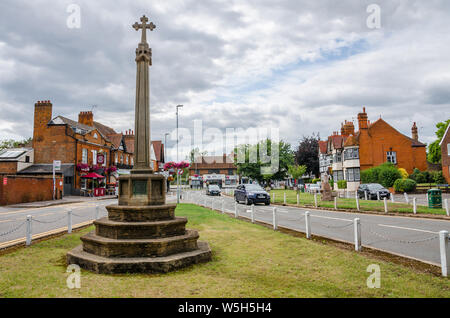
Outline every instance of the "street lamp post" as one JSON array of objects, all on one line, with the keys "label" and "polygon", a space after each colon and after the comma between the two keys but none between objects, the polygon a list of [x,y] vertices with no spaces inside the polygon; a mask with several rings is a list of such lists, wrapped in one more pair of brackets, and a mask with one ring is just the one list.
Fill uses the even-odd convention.
[{"label": "street lamp post", "polygon": [[[178,125],[178,120],[179,108],[181,108],[184,106],[182,105],[177,105],[176,108],[176,125],[177,143],[177,164],[179,161],[179,149],[178,144],[179,144]],[[177,177],[177,203],[180,203],[180,183],[178,169],[176,169]]]}]

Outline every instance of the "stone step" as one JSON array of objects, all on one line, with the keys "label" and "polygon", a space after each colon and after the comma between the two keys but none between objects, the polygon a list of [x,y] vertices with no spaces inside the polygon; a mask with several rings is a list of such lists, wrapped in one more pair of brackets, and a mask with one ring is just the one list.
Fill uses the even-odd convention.
[{"label": "stone step", "polygon": [[164,204],[166,205],[143,206],[126,206],[112,205],[105,207],[108,211],[108,218],[113,221],[124,222],[147,222],[165,220],[174,219],[175,213],[176,204]]},{"label": "stone step", "polygon": [[145,222],[119,222],[111,220],[105,217],[101,219],[94,221],[96,228],[96,235],[99,236],[114,239],[141,239],[162,238],[174,236],[184,235],[186,231],[185,227],[187,222],[187,218],[181,218],[179,217],[172,220]]},{"label": "stone step", "polygon": [[83,244],[83,248],[86,252],[100,256],[107,257],[123,258],[126,257],[153,257],[166,256],[178,253],[190,251],[197,249],[197,241],[199,237],[198,232],[194,230],[186,230],[185,234],[171,237],[147,239],[115,239],[107,238],[96,235],[94,231],[87,234],[81,237]]},{"label": "stone step", "polygon": [[127,258],[107,258],[85,252],[81,245],[68,252],[66,258],[68,264],[76,264],[85,269],[99,274],[130,273],[165,273],[185,267],[190,265],[207,262],[211,260],[211,250],[207,242],[198,242],[198,249],[187,252],[180,253],[168,256],[151,258],[147,257]]}]

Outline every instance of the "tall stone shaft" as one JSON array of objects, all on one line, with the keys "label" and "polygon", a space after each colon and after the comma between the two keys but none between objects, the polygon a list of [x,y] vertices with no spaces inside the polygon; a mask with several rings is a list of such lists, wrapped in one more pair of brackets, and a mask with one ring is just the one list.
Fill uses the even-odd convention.
[{"label": "tall stone shaft", "polygon": [[149,92],[149,68],[151,64],[151,50],[147,43],[140,43],[136,51],[136,61],[137,65],[136,86],[135,117],[135,150],[134,167],[132,173],[137,173],[152,172],[150,158],[150,125]]}]

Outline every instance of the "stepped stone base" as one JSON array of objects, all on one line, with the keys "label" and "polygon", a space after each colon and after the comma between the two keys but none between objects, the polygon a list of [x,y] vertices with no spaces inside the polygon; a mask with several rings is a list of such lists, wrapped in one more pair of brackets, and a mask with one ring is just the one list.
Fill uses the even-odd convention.
[{"label": "stepped stone base", "polygon": [[67,253],[67,264],[76,264],[85,269],[104,274],[115,273],[158,272],[166,272],[201,262],[208,262],[211,258],[211,251],[208,244],[204,242],[198,242],[199,235],[197,231],[185,229],[187,218],[175,218],[175,204],[138,206],[118,205],[107,206],[108,217],[94,221],[95,230],[81,237],[82,244],[71,251]]},{"label": "stepped stone base", "polygon": [[88,253],[84,251],[81,245],[67,253],[67,260],[68,264],[77,264],[83,268],[99,274],[124,273],[165,273],[195,264],[207,262],[211,260],[211,251],[207,242],[198,242],[198,250],[175,254],[170,256],[150,258],[152,257],[142,258],[143,257],[134,258],[111,258],[103,257]]}]

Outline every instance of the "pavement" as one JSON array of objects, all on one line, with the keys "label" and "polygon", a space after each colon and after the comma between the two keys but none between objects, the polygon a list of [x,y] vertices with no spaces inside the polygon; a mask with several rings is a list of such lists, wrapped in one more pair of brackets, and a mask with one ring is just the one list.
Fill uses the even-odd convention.
[{"label": "pavement", "polygon": [[[359,217],[361,224],[361,238],[363,247],[371,247],[431,264],[440,266],[439,231],[445,230],[450,232],[450,221],[446,220],[421,219],[415,218],[357,213],[328,211],[282,206],[277,205],[278,225],[287,228],[305,233],[306,228],[304,216],[305,212],[309,210],[311,217],[311,234],[347,242],[354,244],[354,219]],[[226,196],[216,197],[206,196],[203,191],[190,191],[183,198],[183,202],[190,202],[204,205],[206,198],[206,206],[210,208],[212,203],[214,209],[221,211],[223,199],[225,212],[234,213],[235,204],[234,198]],[[273,206],[255,205],[255,220],[273,224]],[[251,219],[251,207],[241,204],[237,204],[238,213],[240,217]]]}]

